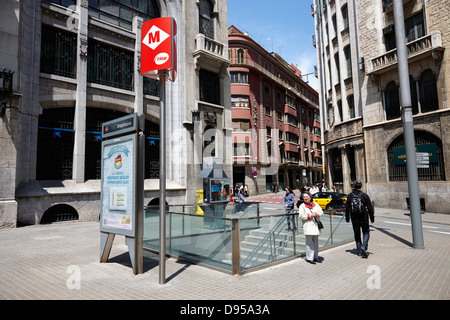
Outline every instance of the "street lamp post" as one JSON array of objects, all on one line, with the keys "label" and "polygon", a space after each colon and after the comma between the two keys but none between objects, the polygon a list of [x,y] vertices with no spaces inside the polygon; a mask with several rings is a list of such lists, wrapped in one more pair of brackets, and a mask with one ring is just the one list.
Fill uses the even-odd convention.
[{"label": "street lamp post", "polygon": [[421,216],[420,198],[418,184],[418,175],[415,150],[415,142],[413,122],[413,117],[409,79],[409,70],[407,56],[404,15],[403,12],[403,0],[393,0],[393,6],[395,29],[396,44],[397,48],[398,66],[400,85],[400,96],[405,145],[409,195],[410,203],[410,212],[412,229],[413,243],[413,247],[417,249],[424,249],[423,234]]}]

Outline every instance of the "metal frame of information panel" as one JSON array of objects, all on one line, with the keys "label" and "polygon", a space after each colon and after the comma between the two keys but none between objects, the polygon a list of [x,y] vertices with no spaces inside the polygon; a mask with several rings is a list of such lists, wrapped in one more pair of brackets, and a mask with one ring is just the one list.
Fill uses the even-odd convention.
[{"label": "metal frame of information panel", "polygon": [[142,238],[143,234],[143,195],[144,135],[139,130],[138,118],[135,114],[104,123],[102,127],[103,137],[111,138],[102,142],[101,197],[100,229],[101,233],[100,254],[100,262],[107,262],[113,243],[116,234],[125,235],[134,273],[139,274],[143,272]]}]

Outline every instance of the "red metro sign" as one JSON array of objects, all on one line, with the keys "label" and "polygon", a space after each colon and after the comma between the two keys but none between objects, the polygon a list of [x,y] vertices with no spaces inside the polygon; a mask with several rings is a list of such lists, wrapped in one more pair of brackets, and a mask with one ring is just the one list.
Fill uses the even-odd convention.
[{"label": "red metro sign", "polygon": [[176,23],[174,19],[170,17],[163,17],[150,20],[142,24],[141,55],[141,74],[151,78],[157,78],[159,73],[163,72],[168,74],[169,80],[174,81],[176,76],[177,68],[177,57],[175,35],[176,37]]}]

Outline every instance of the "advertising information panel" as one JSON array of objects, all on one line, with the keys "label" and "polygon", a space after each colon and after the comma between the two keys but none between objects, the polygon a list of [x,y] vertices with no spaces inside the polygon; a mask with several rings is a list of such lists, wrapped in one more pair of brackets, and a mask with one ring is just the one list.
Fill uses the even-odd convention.
[{"label": "advertising information panel", "polygon": [[102,207],[101,222],[101,230],[130,236],[134,236],[134,226],[135,222],[134,211],[134,201],[135,185],[134,181],[135,171],[136,135],[132,134],[124,137],[120,137],[109,141],[105,141],[103,145],[102,168],[103,172],[102,181],[102,198],[101,203]]},{"label": "advertising information panel", "polygon": [[102,138],[106,139],[102,143],[101,203],[100,226],[101,235],[100,262],[107,262],[112,245],[116,234],[125,235],[133,268],[135,274],[142,273],[143,267],[142,260],[143,212],[143,169],[144,157],[143,153],[145,137],[142,133],[143,117],[138,117],[136,113],[102,124]]}]

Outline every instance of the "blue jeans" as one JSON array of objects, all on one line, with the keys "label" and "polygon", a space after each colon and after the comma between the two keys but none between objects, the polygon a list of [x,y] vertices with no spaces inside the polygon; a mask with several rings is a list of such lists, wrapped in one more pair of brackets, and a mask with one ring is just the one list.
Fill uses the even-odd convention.
[{"label": "blue jeans", "polygon": [[[354,234],[354,238],[356,243],[358,254],[362,253],[361,252],[361,248],[364,248],[364,250],[368,250],[368,243],[370,236],[369,226],[369,222],[367,219],[355,220],[352,219],[352,223]],[[361,240],[361,232],[362,230],[363,237]]]},{"label": "blue jeans", "polygon": [[293,209],[286,209],[286,214],[289,214],[286,216],[287,220],[288,229],[290,229],[290,224],[292,220],[292,222],[293,227],[295,226],[294,221],[294,216],[292,215],[293,213]]}]

